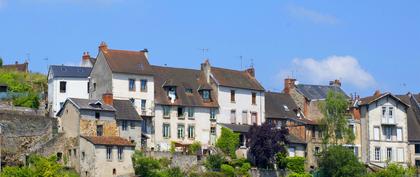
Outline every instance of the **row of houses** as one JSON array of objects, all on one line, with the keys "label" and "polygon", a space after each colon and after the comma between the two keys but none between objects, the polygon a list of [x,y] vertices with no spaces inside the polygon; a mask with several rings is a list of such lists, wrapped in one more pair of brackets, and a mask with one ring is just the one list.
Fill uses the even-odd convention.
[{"label": "row of houses", "polygon": [[69,157],[68,165],[73,167],[83,176],[119,176],[130,175],[134,173],[130,156],[135,149],[147,151],[169,151],[171,144],[175,144],[177,150],[182,151],[195,142],[200,142],[204,151],[211,149],[220,135],[222,126],[240,133],[240,147],[237,152],[238,156],[247,157],[247,134],[252,124],[260,125],[265,122],[271,122],[280,127],[284,126],[289,129],[288,142],[289,155],[306,157],[308,168],[316,168],[317,154],[321,151],[322,145],[319,121],[323,116],[318,105],[325,100],[329,91],[335,91],[345,95],[349,102],[348,117],[349,125],[356,136],[354,142],[345,145],[354,150],[355,155],[362,161],[372,166],[383,167],[390,161],[407,165],[420,165],[420,161],[415,159],[420,152],[419,115],[420,107],[418,103],[420,96],[412,94],[400,95],[376,92],[374,96],[364,98],[350,97],[343,91],[339,80],[332,81],[326,85],[316,85],[300,84],[293,78],[285,78],[283,92],[279,93],[266,91],[256,78],[254,67],[241,71],[211,66],[209,60],[204,60],[199,69],[176,68],[149,64],[148,50],[132,51],[111,49],[104,43],[100,44],[97,56],[93,58],[85,51],[80,67],[70,66],[51,66],[48,75],[48,108],[51,116],[59,120],[59,129],[68,139],[62,155]]}]

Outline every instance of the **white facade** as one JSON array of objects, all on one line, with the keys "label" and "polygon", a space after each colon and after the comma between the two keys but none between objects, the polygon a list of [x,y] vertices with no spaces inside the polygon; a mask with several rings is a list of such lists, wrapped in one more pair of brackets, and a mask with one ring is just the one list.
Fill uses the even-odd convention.
[{"label": "white facade", "polygon": [[406,106],[389,95],[369,105],[363,106],[361,110],[362,119],[366,119],[362,123],[363,132],[362,145],[366,146],[362,148],[363,160],[367,163],[375,164],[382,167],[386,166],[387,162],[393,162],[407,165],[411,160],[409,156],[407,129],[407,121]]},{"label": "white facade", "polygon": [[[256,124],[261,125],[265,120],[265,111],[264,91],[258,91],[246,89],[232,88],[231,87],[219,86],[218,89],[218,101],[220,108],[220,115],[216,122],[221,123],[228,123],[243,124],[252,125],[252,118],[256,113]],[[235,93],[235,101],[231,101],[231,93],[232,89]],[[252,102],[252,95],[254,92],[256,95],[256,101],[254,105]],[[233,120],[233,112],[235,112],[236,120]]]},{"label": "white facade", "polygon": [[[69,98],[80,98],[87,99],[89,98],[88,87],[88,79],[86,78],[77,78],[67,77],[69,78],[59,77],[53,78],[53,74],[51,71],[48,77],[48,104],[50,111],[50,117],[56,117],[56,115],[55,115],[60,109],[62,105],[68,97]],[[66,86],[65,90],[60,90],[60,82],[64,82]]]},{"label": "white facade", "polygon": [[[216,128],[216,124],[215,120],[218,118],[217,112],[217,108],[189,107],[184,107],[185,111],[183,117],[178,117],[177,112],[178,106],[165,106],[170,109],[169,116],[164,116],[163,105],[157,105],[155,112],[155,118],[154,125],[155,133],[152,139],[153,144],[155,144],[156,150],[164,151],[168,151],[172,142],[175,142],[183,144],[191,144],[195,142],[200,142],[203,148],[206,149],[210,145],[215,144],[215,135],[211,133],[211,127],[214,127],[214,131]],[[210,111],[212,108],[215,112],[216,118],[211,120],[210,116]],[[188,116],[188,108],[193,108],[194,112],[193,116],[191,117]],[[183,136],[178,137],[178,132],[180,127],[184,127],[183,130]],[[191,133],[190,127],[193,127],[193,131]],[[165,126],[169,126],[169,130],[168,128],[164,128]]]}]

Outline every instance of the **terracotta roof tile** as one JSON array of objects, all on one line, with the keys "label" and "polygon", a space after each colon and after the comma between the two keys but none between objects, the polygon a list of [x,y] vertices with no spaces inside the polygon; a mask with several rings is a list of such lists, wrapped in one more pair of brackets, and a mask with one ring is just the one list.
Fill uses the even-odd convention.
[{"label": "terracotta roof tile", "polygon": [[144,51],[131,51],[121,50],[107,49],[102,51],[109,66],[112,72],[121,73],[132,74],[149,75],[153,75],[152,69],[147,59],[146,55]]},{"label": "terracotta roof tile", "polygon": [[136,146],[128,140],[121,137],[113,136],[81,136],[85,139],[95,145],[106,145],[123,146]]}]

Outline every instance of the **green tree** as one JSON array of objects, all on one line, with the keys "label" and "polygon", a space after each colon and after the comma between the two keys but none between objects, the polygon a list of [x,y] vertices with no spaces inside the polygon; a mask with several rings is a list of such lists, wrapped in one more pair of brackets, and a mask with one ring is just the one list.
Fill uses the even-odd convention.
[{"label": "green tree", "polygon": [[153,158],[144,156],[141,152],[137,151],[136,151],[132,158],[134,170],[135,170],[135,174],[140,176],[143,177],[158,177],[159,175],[159,171],[158,171],[161,167],[161,166],[158,160],[154,159]]},{"label": "green tree", "polygon": [[188,147],[188,153],[192,155],[197,155],[198,153],[201,149],[201,143],[197,141],[196,141]]},{"label": "green tree", "polygon": [[353,130],[349,128],[348,123],[348,114],[347,110],[349,103],[344,95],[338,92],[333,91],[329,91],[326,98],[325,102],[321,102],[319,106],[323,115],[320,122],[321,126],[324,148],[329,144],[336,145],[340,143],[352,144],[355,137]]},{"label": "green tree", "polygon": [[234,132],[228,128],[222,127],[221,132],[221,136],[217,139],[216,146],[217,147],[222,150],[225,154],[230,156],[232,158],[236,158],[235,150],[239,147],[239,134]]},{"label": "green tree", "polygon": [[4,66],[3,65],[3,60],[1,56],[0,58],[0,67]]},{"label": "green tree", "polygon": [[234,177],[235,175],[235,171],[234,167],[231,166],[226,164],[222,164],[224,165],[221,165],[221,172],[227,176],[228,177]]},{"label": "green tree", "polygon": [[358,158],[354,154],[354,152],[347,148],[340,145],[329,146],[325,151],[323,151],[319,160],[320,175],[324,177],[356,177],[365,176],[366,172],[365,166],[359,162]]},{"label": "green tree", "polygon": [[303,157],[288,157],[287,160],[287,169],[295,173],[301,174],[305,173],[305,167],[304,169],[305,163],[305,158]]},{"label": "green tree", "polygon": [[392,163],[387,166],[388,167],[384,169],[375,173],[371,173],[367,176],[370,177],[414,177],[415,175],[416,169],[411,167],[407,168],[404,168],[403,166],[396,164]]},{"label": "green tree", "polygon": [[175,168],[171,168],[163,170],[158,173],[158,177],[184,177],[187,175],[183,172],[182,172],[180,168],[176,167]]},{"label": "green tree", "polygon": [[276,160],[277,168],[283,170],[285,170],[287,167],[288,160],[287,162],[288,153],[285,150],[284,152],[280,152],[276,154]]},{"label": "green tree", "polygon": [[221,167],[221,165],[225,163],[226,161],[226,160],[222,154],[212,154],[208,156],[205,163],[205,167],[209,170],[214,171],[219,171]]}]

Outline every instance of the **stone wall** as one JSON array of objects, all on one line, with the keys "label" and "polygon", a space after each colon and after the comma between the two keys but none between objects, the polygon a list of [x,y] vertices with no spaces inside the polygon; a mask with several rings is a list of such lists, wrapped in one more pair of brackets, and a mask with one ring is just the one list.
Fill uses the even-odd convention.
[{"label": "stone wall", "polygon": [[164,158],[171,159],[172,164],[171,165],[171,166],[178,167],[185,171],[188,171],[189,169],[193,168],[198,165],[199,161],[198,162],[197,156],[193,155],[188,155],[181,153],[176,153],[172,154],[169,152],[165,152],[153,151],[151,152],[146,152],[145,154],[150,157],[156,158],[157,159]]}]

